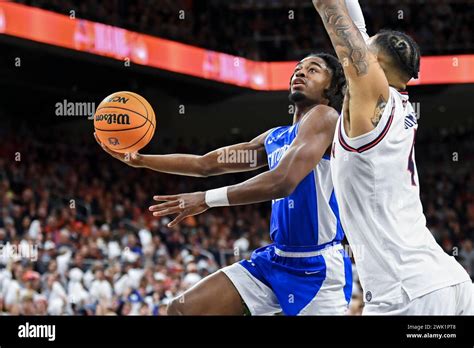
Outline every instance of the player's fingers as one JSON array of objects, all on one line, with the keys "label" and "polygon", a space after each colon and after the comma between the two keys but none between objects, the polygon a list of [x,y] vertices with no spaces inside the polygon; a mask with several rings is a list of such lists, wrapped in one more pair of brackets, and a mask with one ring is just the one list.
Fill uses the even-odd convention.
[{"label": "player's fingers", "polygon": [[171,201],[178,200],[179,196],[180,195],[156,195],[152,198],[156,201]]},{"label": "player's fingers", "polygon": [[102,144],[97,136],[95,132],[93,133],[94,135],[94,137],[98,144],[102,146]]},{"label": "player's fingers", "polygon": [[181,212],[181,208],[177,206],[176,207],[172,207],[158,210],[153,213],[153,216],[163,216],[175,214]]},{"label": "player's fingers", "polygon": [[183,212],[184,213],[181,213],[172,221],[166,226],[171,227],[173,227],[181,222],[182,220],[188,216],[189,215]]},{"label": "player's fingers", "polygon": [[110,155],[119,159],[122,159],[123,157],[123,155],[119,153],[115,152],[114,151],[110,149],[100,141],[95,132],[94,131],[94,136],[99,145],[103,148],[103,150],[110,154]]},{"label": "player's fingers", "polygon": [[112,151],[105,145],[100,141],[95,132],[94,131],[94,136],[98,144],[102,147],[104,151],[109,152],[107,153],[112,154]]},{"label": "player's fingers", "polygon": [[95,132],[94,131],[94,136],[96,140],[101,147],[108,152],[108,148],[100,141]]},{"label": "player's fingers", "polygon": [[179,205],[179,201],[167,201],[167,202],[155,205],[150,206],[149,209],[151,211],[157,211],[159,210],[168,208],[177,206]]},{"label": "player's fingers", "polygon": [[123,160],[124,160],[125,156],[124,154],[116,152],[107,147],[106,145],[102,144],[101,144],[103,149],[112,156],[118,159]]}]

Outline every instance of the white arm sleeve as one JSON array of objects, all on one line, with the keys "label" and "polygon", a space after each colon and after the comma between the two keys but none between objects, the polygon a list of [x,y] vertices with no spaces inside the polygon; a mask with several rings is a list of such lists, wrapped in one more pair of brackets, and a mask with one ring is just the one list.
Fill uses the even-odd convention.
[{"label": "white arm sleeve", "polygon": [[362,10],[361,8],[358,0],[345,0],[346,6],[348,10],[348,12],[356,27],[358,28],[362,35],[362,36],[366,42],[369,38],[369,37],[367,33],[365,21]]}]

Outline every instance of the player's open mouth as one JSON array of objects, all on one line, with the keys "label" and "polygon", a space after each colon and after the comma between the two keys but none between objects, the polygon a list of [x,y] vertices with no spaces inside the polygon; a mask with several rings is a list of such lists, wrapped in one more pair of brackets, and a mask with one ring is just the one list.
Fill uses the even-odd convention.
[{"label": "player's open mouth", "polygon": [[298,84],[294,84],[292,87],[292,90],[295,91],[300,91],[304,90],[305,86],[305,84],[299,83]]},{"label": "player's open mouth", "polygon": [[300,78],[295,78],[295,80],[293,82],[293,87],[301,86],[305,86],[306,85],[305,80],[304,80]]}]

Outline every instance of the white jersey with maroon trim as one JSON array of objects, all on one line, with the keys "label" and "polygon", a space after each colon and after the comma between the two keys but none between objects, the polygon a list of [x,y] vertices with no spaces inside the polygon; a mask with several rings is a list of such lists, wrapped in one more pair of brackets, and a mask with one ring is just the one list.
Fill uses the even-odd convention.
[{"label": "white jersey with maroon trim", "polygon": [[418,124],[415,112],[408,100],[408,96],[390,87],[390,96],[380,121],[376,128],[369,133],[350,139],[345,133],[342,113],[336,128],[331,161],[331,167],[335,191],[339,206],[342,225],[353,251],[366,302],[400,303],[403,299],[403,291],[411,300],[433,291],[469,280],[469,275],[455,259],[444,252],[427,228],[420,198],[418,177],[415,163],[414,144]]}]

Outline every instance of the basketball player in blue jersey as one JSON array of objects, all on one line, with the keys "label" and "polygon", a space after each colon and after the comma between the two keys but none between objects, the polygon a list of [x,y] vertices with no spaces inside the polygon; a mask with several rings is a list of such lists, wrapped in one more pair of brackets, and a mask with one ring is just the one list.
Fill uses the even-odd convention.
[{"label": "basketball player in blue jersey", "polygon": [[[292,125],[274,128],[262,134],[250,142],[231,146],[200,156],[175,154],[162,156],[133,155],[133,165],[175,174],[203,176],[250,170],[268,165],[270,170],[240,184],[208,191],[169,196],[154,196],[155,200],[166,202],[150,207],[155,216],[179,214],[169,225],[174,226],[188,216],[199,214],[212,207],[247,204],[273,200],[270,233],[273,243],[254,252],[249,260],[244,260],[227,267],[207,277],[172,302],[167,309],[169,314],[200,315],[204,314],[225,315],[241,315],[249,312],[253,315],[269,315],[282,312],[287,315],[345,314],[351,296],[352,286],[352,275],[351,264],[341,245],[344,234],[341,224],[330,172],[329,152],[341,104],[345,82],[340,64],[335,57],[327,54],[312,54],[298,63],[290,82],[290,100],[296,105]],[[218,163],[219,152],[238,151],[257,152],[258,164],[251,169],[248,163]],[[122,161],[124,156],[104,149]]]}]

